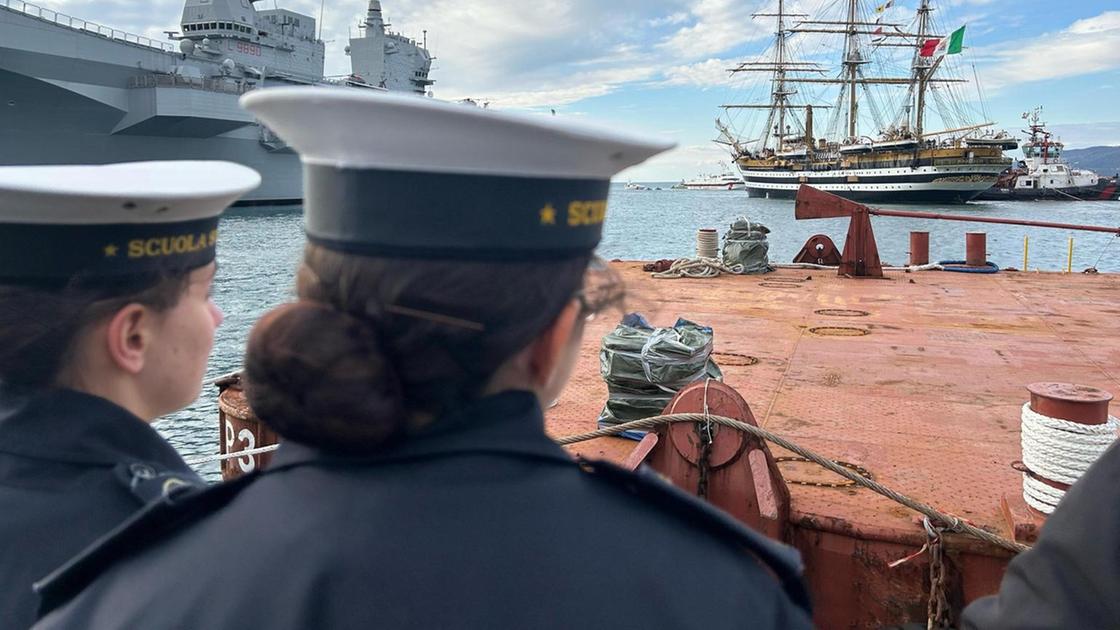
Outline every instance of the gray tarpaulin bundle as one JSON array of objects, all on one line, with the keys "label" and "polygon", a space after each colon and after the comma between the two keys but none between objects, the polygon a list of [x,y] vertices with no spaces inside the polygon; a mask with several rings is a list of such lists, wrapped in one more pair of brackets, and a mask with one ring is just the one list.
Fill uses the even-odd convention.
[{"label": "gray tarpaulin bundle", "polygon": [[[609,398],[598,422],[601,427],[610,426],[660,414],[679,390],[690,383],[707,378],[722,380],[722,373],[711,357],[713,345],[713,329],[681,319],[671,328],[653,328],[639,313],[626,316],[616,329],[603,337],[600,355],[601,373],[608,386]],[[625,436],[640,438],[641,434]]]},{"label": "gray tarpaulin bundle", "polygon": [[724,235],[723,260],[726,266],[743,265],[743,274],[754,274],[767,273],[774,270],[769,266],[768,253],[769,244],[766,236],[771,231],[760,223],[755,223],[744,217],[741,217],[731,224],[729,231]]}]

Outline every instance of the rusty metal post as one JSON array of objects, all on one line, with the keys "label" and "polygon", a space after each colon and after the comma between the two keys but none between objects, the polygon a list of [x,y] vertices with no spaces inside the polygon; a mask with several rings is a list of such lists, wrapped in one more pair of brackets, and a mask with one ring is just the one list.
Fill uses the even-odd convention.
[{"label": "rusty metal post", "polygon": [[913,231],[910,234],[910,266],[916,266],[925,265],[929,264],[929,232]]},{"label": "rusty metal post", "polygon": [[984,267],[987,263],[986,240],[986,233],[980,232],[970,232],[966,234],[966,265],[970,267]]},{"label": "rusty metal post", "polygon": [[[280,437],[257,418],[250,408],[239,382],[220,384],[219,405],[219,435],[220,453],[224,455],[257,449],[277,444]],[[250,472],[267,467],[271,460],[272,452],[221,460],[221,473],[224,481],[228,481]]]}]

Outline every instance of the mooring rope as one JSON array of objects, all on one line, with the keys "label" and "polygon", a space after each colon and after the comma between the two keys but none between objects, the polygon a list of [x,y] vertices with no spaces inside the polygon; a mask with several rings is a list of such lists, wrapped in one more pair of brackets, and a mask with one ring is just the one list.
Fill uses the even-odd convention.
[{"label": "mooring rope", "polygon": [[664,425],[677,422],[698,423],[709,422],[729,427],[768,441],[809,460],[857,484],[922,514],[935,522],[944,524],[947,530],[972,536],[990,544],[1018,553],[1029,549],[1029,546],[1010,540],[972,525],[955,516],[944,513],[923,502],[893,490],[872,479],[863,476],[840,465],[835,462],[759,427],[731,418],[700,413],[686,413],[651,417],[582,434],[564,437],[557,440],[560,445],[567,445],[603,437],[614,436],[626,431],[651,429]]},{"label": "mooring rope", "polygon": [[[1021,442],[1024,466],[1037,476],[1056,482],[1069,485],[1074,484],[1088,469],[1116,440],[1120,424],[1117,418],[1110,416],[1105,424],[1089,425],[1048,417],[1033,411],[1028,403],[1022,407]],[[1052,513],[1066,491],[1054,488],[1024,472],[1024,500],[1033,508],[1047,514]]]},{"label": "mooring rope", "polygon": [[682,258],[673,262],[669,269],[663,272],[652,273],[652,277],[658,279],[699,278],[709,278],[716,277],[724,273],[741,276],[746,268],[741,264],[728,265],[718,258]]},{"label": "mooring rope", "polygon": [[1096,270],[1107,251],[1112,244],[1120,235],[1114,234],[1112,238],[1108,242],[1102,249],[1100,254],[1091,269]]},{"label": "mooring rope", "polygon": [[267,446],[228,453],[197,457],[193,458],[186,458],[185,461],[189,466],[195,466],[218,461],[222,461],[272,452],[279,448],[279,444],[275,444]]}]

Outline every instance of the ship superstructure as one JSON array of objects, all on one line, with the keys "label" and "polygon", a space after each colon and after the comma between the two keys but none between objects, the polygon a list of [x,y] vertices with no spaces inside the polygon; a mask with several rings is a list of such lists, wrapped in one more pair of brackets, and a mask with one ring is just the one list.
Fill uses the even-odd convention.
[{"label": "ship superstructure", "polygon": [[237,104],[243,93],[266,86],[331,84],[352,89],[385,89],[425,94],[432,82],[428,77],[433,59],[422,43],[391,31],[383,18],[380,1],[370,0],[359,36],[350,40],[351,75],[340,77],[325,77],[325,50],[316,18],[283,8],[259,9],[257,0],[185,0],[179,32],[168,33],[170,42],[159,42],[16,0],[0,0],[0,103],[5,115],[0,118],[0,164],[102,163],[168,159],[224,159],[244,164],[262,172],[263,185],[245,200],[251,203],[298,203],[302,197],[302,178],[298,156]]},{"label": "ship superstructure", "polygon": [[1114,200],[1120,197],[1120,187],[1116,181],[1107,177],[1102,177],[1091,171],[1072,168],[1063,157],[1064,143],[1054,138],[1041,120],[1042,108],[1038,108],[1023,114],[1023,119],[1028,122],[1027,141],[1021,145],[1024,157],[1015,168],[1010,169],[1001,176],[993,188],[981,194],[977,199],[992,200],[1035,200],[1042,199],[1065,200]]},{"label": "ship superstructure", "polygon": [[744,189],[744,185],[742,177],[738,174],[733,172],[726,172],[718,174],[711,174],[684,180],[683,180],[673,188],[695,190],[740,191]]},{"label": "ship superstructure", "polygon": [[[930,0],[922,0],[912,23],[906,25],[884,20],[894,1],[882,2],[875,7],[859,0],[843,0],[832,4],[842,10],[840,15],[816,17],[786,12],[784,0],[778,0],[776,13],[756,13],[755,18],[776,19],[775,43],[762,59],[740,63],[731,72],[769,76],[767,101],[723,105],[727,114],[762,112],[764,119],[749,121],[743,133],[735,133],[723,119],[717,120],[721,143],[730,148],[750,196],[790,198],[803,183],[859,201],[896,202],[964,203],[990,187],[1011,161],[1001,153],[1016,143],[1004,135],[980,135],[994,123],[973,123],[952,89],[966,80],[947,75],[947,57],[961,51],[964,29],[942,34],[934,27]],[[830,41],[839,43],[840,68],[831,70],[823,53]],[[942,130],[929,128],[931,103],[944,123],[955,123]]]}]

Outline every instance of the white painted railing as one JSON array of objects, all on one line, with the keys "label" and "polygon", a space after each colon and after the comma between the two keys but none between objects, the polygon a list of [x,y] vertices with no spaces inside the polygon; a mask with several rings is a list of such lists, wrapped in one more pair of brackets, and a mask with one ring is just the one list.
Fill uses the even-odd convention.
[{"label": "white painted railing", "polygon": [[178,52],[175,46],[166,42],[156,41],[144,36],[133,34],[64,14],[21,0],[0,0],[0,8],[4,8],[64,27],[101,36],[113,40],[156,49],[166,52],[174,53]]}]

